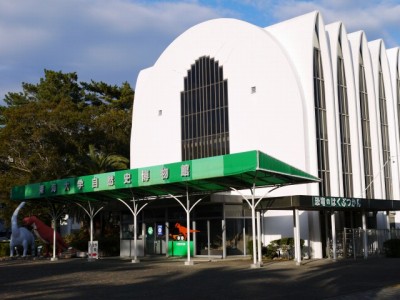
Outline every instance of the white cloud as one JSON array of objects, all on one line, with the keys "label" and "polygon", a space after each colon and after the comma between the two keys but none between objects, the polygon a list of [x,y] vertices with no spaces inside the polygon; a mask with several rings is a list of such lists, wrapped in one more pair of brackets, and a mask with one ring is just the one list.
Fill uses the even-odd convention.
[{"label": "white cloud", "polygon": [[262,26],[320,9],[325,22],[343,21],[348,31],[365,30],[369,39],[383,38],[387,46],[399,45],[400,39],[397,32],[400,24],[400,6],[397,1],[383,0],[378,1],[366,0],[307,1],[281,0],[234,0],[230,1],[216,0],[166,0],[162,1],[124,0],[8,0],[0,0],[0,101],[5,93],[12,91],[23,82],[36,82],[42,77],[44,69],[68,72],[77,72],[80,80],[87,81],[91,79],[116,84],[127,81],[134,85],[138,71],[153,65],[161,53],[177,36],[192,26],[206,20],[219,17],[235,17]]},{"label": "white cloud", "polygon": [[346,27],[347,31],[350,32],[361,30],[365,31],[369,40],[372,40],[380,38],[384,39],[387,46],[396,46],[400,45],[400,36],[398,28],[400,27],[400,4],[398,0],[334,0],[312,0],[310,1],[304,0],[234,0],[234,2],[256,9],[262,14],[264,14],[266,20],[283,21],[313,11],[317,10],[321,12],[325,23],[327,24],[338,21],[342,21]]},{"label": "white cloud", "polygon": [[384,1],[386,0],[374,1],[369,0],[363,1],[360,0],[354,1],[339,0],[335,1],[281,1],[275,5],[274,16],[276,19],[283,20],[315,10],[320,11],[326,24],[337,21],[342,21],[346,27],[347,31],[350,32],[361,30],[365,31],[369,40],[373,40],[379,38],[383,38],[388,46],[394,46],[399,44],[398,29],[400,26],[400,4],[396,1]]},{"label": "white cloud", "polygon": [[167,1],[90,0],[86,1],[76,0],[16,0],[12,1],[0,1],[0,100],[6,92],[15,91],[15,82],[10,81],[16,79],[19,83],[37,81],[42,77],[44,69],[68,72],[76,71],[82,81],[96,80],[116,84],[127,81],[134,85],[139,70],[151,66],[166,47],[180,34],[195,24],[219,16],[212,8],[203,6],[195,2]]}]

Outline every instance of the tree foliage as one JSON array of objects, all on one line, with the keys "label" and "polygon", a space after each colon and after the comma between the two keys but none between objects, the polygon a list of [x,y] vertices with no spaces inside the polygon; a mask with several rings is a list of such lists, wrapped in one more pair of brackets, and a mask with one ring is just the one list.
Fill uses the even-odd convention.
[{"label": "tree foliage", "polygon": [[[27,83],[22,83],[22,92],[17,93],[11,92],[6,95],[4,101],[7,105],[0,107],[0,200],[9,209],[4,210],[6,222],[15,205],[9,201],[10,188],[13,186],[87,174],[91,172],[110,171],[128,166],[132,107],[134,96],[134,92],[127,81],[120,86],[110,85],[103,82],[78,82],[78,77],[76,73],[66,73],[44,70],[44,76],[37,84]],[[102,158],[106,167],[98,168],[98,163]]]}]

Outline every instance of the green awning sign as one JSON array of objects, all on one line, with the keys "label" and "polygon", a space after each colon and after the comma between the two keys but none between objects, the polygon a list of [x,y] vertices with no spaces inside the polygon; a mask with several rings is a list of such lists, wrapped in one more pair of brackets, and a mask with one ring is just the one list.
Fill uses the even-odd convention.
[{"label": "green awning sign", "polygon": [[146,197],[176,195],[185,194],[189,189],[191,193],[210,193],[231,190],[231,188],[240,189],[246,189],[255,185],[257,187],[278,186],[292,184],[319,182],[318,178],[259,151],[253,150],[244,152],[204,158],[126,170],[61,179],[13,187],[11,194],[11,200],[23,201],[33,199],[42,199],[46,198],[83,200],[110,199],[129,197]]}]

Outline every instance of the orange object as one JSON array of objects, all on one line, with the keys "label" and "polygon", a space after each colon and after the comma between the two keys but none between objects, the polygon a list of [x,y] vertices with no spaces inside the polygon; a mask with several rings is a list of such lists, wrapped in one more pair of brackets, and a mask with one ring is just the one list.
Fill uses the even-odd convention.
[{"label": "orange object", "polygon": [[[175,229],[176,227],[179,231],[179,234],[184,236],[184,239],[187,240],[187,227],[182,226],[180,223],[176,223],[175,225]],[[190,233],[199,232],[201,231],[197,230],[190,229]]]}]

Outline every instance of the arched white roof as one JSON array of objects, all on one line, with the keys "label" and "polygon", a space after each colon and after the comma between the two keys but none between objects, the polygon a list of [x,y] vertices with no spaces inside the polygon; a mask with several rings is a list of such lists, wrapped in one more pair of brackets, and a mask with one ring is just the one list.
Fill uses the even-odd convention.
[{"label": "arched white roof", "polygon": [[[391,162],[392,177],[394,182],[399,182],[398,145],[398,139],[396,139],[396,134],[395,127],[396,127],[394,110],[397,108],[393,98],[391,78],[390,73],[389,64],[383,39],[379,39],[368,43],[370,51],[372,67],[375,81],[374,80],[375,92],[375,100],[376,112],[380,113],[379,104],[379,86],[380,88],[379,79],[379,64],[381,63],[383,79],[385,88],[385,92],[387,107],[387,115],[389,127],[390,147],[390,154],[394,159],[390,158]],[[381,171],[388,162],[383,161],[382,150],[381,137],[379,140],[379,152],[381,156],[380,161],[379,169]],[[385,198],[384,189],[384,177],[380,176],[382,187],[381,195],[376,195],[377,198]],[[399,187],[397,183],[393,185],[393,196],[398,198],[399,194]],[[379,138],[382,135],[380,126],[375,126],[377,127]],[[379,115],[376,119],[380,120]]]},{"label": "arched white roof", "polygon": [[[334,87],[338,87],[338,60],[339,54],[342,56],[344,64],[345,75],[347,96],[347,102],[349,111],[351,148],[352,166],[353,178],[359,178],[353,181],[353,189],[354,195],[360,196],[362,195],[363,187],[359,184],[363,181],[362,174],[360,171],[362,162],[358,154],[360,148],[361,138],[359,134],[360,130],[359,125],[359,115],[357,107],[357,98],[355,91],[355,87],[353,67],[353,60],[345,26],[342,22],[336,22],[328,25],[325,28],[328,35],[331,55],[333,79]],[[335,114],[338,118],[337,122],[340,123],[339,116],[338,89],[334,88],[334,92],[336,101]],[[339,161],[343,161],[340,143],[340,126],[337,126],[338,151]],[[338,168],[342,173],[342,165],[339,164]],[[341,185],[343,185],[342,180],[343,176],[340,176]]]},{"label": "arched white roof", "polygon": [[[395,136],[400,137],[400,129],[398,124],[400,124],[399,120],[400,116],[399,117],[400,93],[400,88],[397,81],[399,77],[400,67],[400,47],[396,47],[387,50],[387,56],[389,65],[391,81],[393,101],[393,108],[394,128]],[[400,155],[400,142],[398,138],[396,143],[398,152],[397,155]],[[394,194],[394,199],[399,199],[400,195]],[[397,170],[400,175],[400,164],[397,164],[398,170]],[[396,160],[397,162],[400,158],[398,156]]]},{"label": "arched white roof", "polygon": [[[256,149],[263,151],[306,171],[305,156],[309,155],[305,149],[307,131],[303,128],[307,119],[312,117],[306,115],[303,108],[304,97],[299,78],[291,61],[282,47],[270,34],[261,28],[245,22],[233,19],[216,19],[199,24],[186,31],[170,44],[153,66],[141,72],[136,85],[131,142],[131,167],[134,168],[181,160],[180,94],[184,88],[184,79],[192,64],[203,55],[213,58],[223,67],[224,78],[228,80],[230,151],[232,153]],[[292,144],[299,148],[298,155],[292,155]],[[251,93],[252,87],[256,87],[256,93]],[[288,149],[286,154],[282,149]],[[274,124],[273,128],[267,124]]]},{"label": "arched white roof", "polygon": [[[314,49],[317,48],[321,51],[322,64],[325,86],[325,97],[328,115],[327,113],[328,122],[332,124],[336,124],[336,120],[334,104],[334,97],[332,71],[330,56],[330,52],[324,23],[321,14],[317,11],[312,12],[271,26],[265,28],[265,30],[271,33],[279,42],[287,52],[300,77],[301,85],[304,91],[306,101],[305,108],[310,117],[308,125],[308,131],[310,135],[308,141],[308,151],[310,158],[308,170],[318,170],[316,139],[314,91],[314,75],[313,71],[314,61]],[[338,145],[337,137],[336,126],[332,126],[328,128],[329,144],[329,157],[331,184],[331,191],[332,195],[339,195],[339,182],[340,178],[338,169],[339,161],[337,149]],[[318,191],[313,192],[318,193]]]},{"label": "arched white roof", "polygon": [[[378,124],[377,114],[375,102],[375,87],[373,71],[370,52],[369,49],[366,35],[364,31],[357,31],[347,35],[349,41],[352,54],[354,76],[355,78],[355,91],[358,100],[356,104],[357,108],[359,131],[359,136],[360,140],[358,152],[362,162],[364,160],[363,155],[363,151],[361,121],[361,110],[359,101],[360,85],[360,68],[361,58],[364,67],[369,111],[370,124]],[[378,149],[380,143],[377,126],[370,126],[371,143],[375,149]],[[372,161],[374,174],[378,174],[375,171],[380,169],[379,159],[380,159],[379,151],[372,151]],[[374,191],[376,195],[380,195],[382,190],[381,181],[377,179],[373,181],[374,183]],[[356,194],[354,196],[365,197],[366,185],[364,178],[361,182],[361,194]],[[361,174],[364,174],[364,166],[363,162],[360,166],[360,170]]]}]

